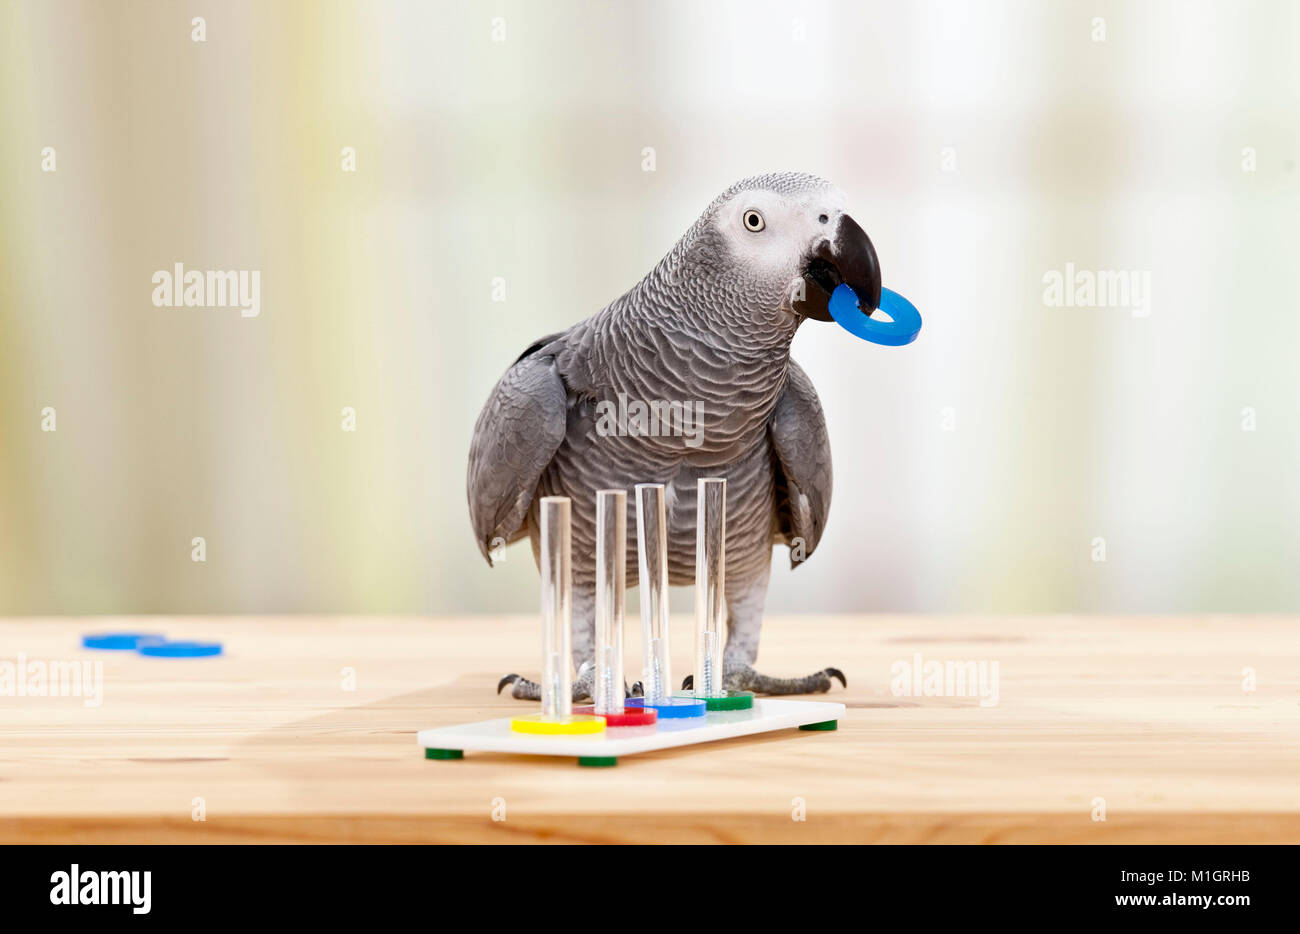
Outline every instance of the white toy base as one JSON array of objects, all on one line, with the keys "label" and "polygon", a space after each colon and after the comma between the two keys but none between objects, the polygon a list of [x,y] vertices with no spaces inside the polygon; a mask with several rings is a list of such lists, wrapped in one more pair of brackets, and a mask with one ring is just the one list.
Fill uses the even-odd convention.
[{"label": "white toy base", "polygon": [[[817,726],[821,729],[835,729],[830,724],[845,716],[845,706],[840,703],[755,698],[753,709],[712,712],[697,718],[661,718],[655,725],[642,727],[609,727],[602,733],[587,735],[536,735],[512,731],[510,717],[424,730],[417,734],[417,743],[426,749],[428,758],[459,758],[458,753],[466,751],[573,757],[583,760],[614,760],[618,757],[785,729]],[[582,763],[612,765],[613,761]]]}]

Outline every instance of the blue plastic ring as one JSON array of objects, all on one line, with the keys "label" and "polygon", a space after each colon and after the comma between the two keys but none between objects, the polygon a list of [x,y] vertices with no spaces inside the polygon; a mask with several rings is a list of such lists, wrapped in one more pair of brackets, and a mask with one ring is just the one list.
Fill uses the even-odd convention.
[{"label": "blue plastic ring", "polygon": [[205,657],[221,655],[223,650],[221,643],[210,643],[179,641],[142,644],[138,650],[142,655],[157,657]]},{"label": "blue plastic ring", "polygon": [[156,643],[164,641],[164,637],[158,634],[130,633],[96,633],[82,636],[82,646],[89,649],[110,650],[136,650],[142,645],[148,643]]},{"label": "blue plastic ring", "polygon": [[892,320],[887,322],[872,319],[860,309],[857,295],[849,285],[841,283],[832,293],[829,303],[829,311],[833,319],[843,328],[859,338],[881,345],[890,346],[903,346],[915,340],[922,326],[922,320],[915,306],[901,295],[888,289],[882,288],[879,309],[890,316]]},{"label": "blue plastic ring", "polygon": [[668,719],[698,717],[704,717],[707,712],[707,704],[703,701],[677,697],[670,697],[660,702],[647,705],[645,697],[630,697],[625,699],[624,704],[629,707],[651,707],[656,710],[660,720]]}]

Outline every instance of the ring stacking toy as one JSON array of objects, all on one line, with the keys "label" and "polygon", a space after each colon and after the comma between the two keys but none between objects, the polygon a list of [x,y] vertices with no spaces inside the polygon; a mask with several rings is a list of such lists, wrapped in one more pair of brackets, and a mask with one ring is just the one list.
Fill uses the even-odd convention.
[{"label": "ring stacking toy", "polygon": [[596,598],[594,608],[594,663],[584,662],[578,674],[585,683],[590,665],[592,705],[572,707],[571,572],[572,526],[570,498],[547,496],[540,501],[539,543],[541,580],[542,660],[539,713],[421,731],[417,738],[429,760],[458,760],[467,750],[575,757],[581,767],[613,767],[622,756],[790,728],[830,730],[844,714],[844,705],[823,702],[756,700],[752,692],[728,692],[723,686],[726,478],[697,478],[696,603],[696,659],[692,690],[673,693],[668,628],[667,525],[663,484],[637,484],[635,506],[642,609],[643,662],[641,683],[646,696],[626,698],[622,658],[625,611],[627,519],[630,504],[623,489],[596,491]]},{"label": "ring stacking toy", "polygon": [[846,284],[840,284],[832,293],[829,304],[829,312],[834,320],[853,335],[870,342],[887,346],[903,346],[915,340],[922,326],[922,320],[915,306],[898,293],[882,288],[879,310],[890,316],[891,322],[874,320],[861,310],[857,294]]}]

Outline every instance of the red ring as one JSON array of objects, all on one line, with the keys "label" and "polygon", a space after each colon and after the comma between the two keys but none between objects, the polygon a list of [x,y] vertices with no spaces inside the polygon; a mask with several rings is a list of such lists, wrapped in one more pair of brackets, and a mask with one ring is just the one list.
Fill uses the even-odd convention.
[{"label": "red ring", "polygon": [[592,705],[572,709],[574,714],[593,715],[600,716],[605,719],[607,727],[633,727],[654,725],[657,720],[657,712],[654,708],[624,707],[621,713],[597,713]]}]

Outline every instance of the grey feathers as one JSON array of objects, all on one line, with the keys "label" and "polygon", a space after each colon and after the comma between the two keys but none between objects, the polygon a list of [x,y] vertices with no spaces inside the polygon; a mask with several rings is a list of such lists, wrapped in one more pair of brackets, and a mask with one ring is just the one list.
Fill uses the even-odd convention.
[{"label": "grey feathers", "polygon": [[490,552],[517,539],[539,480],[565,436],[567,395],[552,356],[539,354],[531,347],[498,382],[476,422],[469,458],[468,497],[471,520],[480,550],[491,563]]},{"label": "grey feathers", "polygon": [[791,546],[791,566],[812,554],[820,540],[828,516],[832,489],[831,459],[825,422],[820,403],[811,382],[801,368],[791,359],[787,387],[776,407],[769,430],[778,464],[777,476],[776,540]]}]

